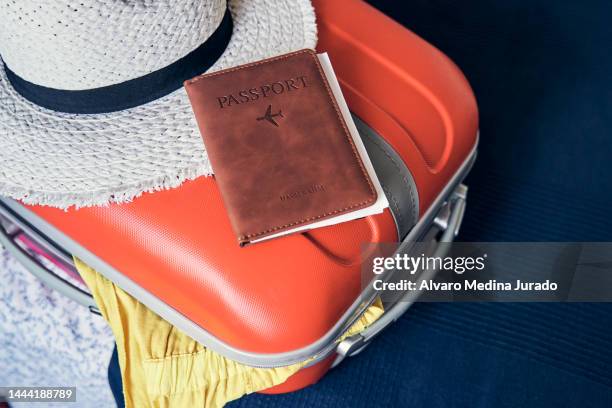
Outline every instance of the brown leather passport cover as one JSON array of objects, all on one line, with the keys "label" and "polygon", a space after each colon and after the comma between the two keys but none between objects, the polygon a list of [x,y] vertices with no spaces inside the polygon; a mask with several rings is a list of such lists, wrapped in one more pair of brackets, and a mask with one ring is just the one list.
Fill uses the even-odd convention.
[{"label": "brown leather passport cover", "polygon": [[350,135],[316,54],[311,49],[297,52],[237,67],[200,76],[185,82],[186,87],[222,197],[235,232],[241,245],[252,241],[371,205],[377,200],[376,192]]}]

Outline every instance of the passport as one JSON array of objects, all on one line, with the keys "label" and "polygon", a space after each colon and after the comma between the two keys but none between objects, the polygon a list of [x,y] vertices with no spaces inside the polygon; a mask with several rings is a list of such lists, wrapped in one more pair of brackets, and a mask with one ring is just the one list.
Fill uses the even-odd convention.
[{"label": "passport", "polygon": [[327,56],[319,56],[312,50],[303,50],[199,76],[184,83],[226,210],[239,244],[243,245],[382,212],[388,203],[352,120]]}]

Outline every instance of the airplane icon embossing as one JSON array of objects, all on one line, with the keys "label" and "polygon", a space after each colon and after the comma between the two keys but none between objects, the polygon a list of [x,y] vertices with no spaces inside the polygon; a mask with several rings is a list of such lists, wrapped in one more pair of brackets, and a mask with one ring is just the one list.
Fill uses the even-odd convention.
[{"label": "airplane icon embossing", "polygon": [[278,117],[284,118],[284,117],[281,110],[280,110],[276,113],[272,113],[271,108],[272,110],[272,105],[269,105],[264,115],[260,117],[257,118],[258,121],[265,120],[278,127],[279,126],[275,119],[273,118]]}]

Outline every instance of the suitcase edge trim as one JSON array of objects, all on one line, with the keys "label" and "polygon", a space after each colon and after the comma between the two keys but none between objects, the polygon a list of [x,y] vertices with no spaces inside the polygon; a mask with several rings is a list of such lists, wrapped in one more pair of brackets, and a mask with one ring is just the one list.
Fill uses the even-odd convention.
[{"label": "suitcase edge trim", "polygon": [[[375,298],[376,293],[372,290],[363,292],[352,304],[333,327],[324,335],[310,344],[299,349],[277,353],[255,353],[233,347],[199,326],[186,316],[165,303],[136,283],[83,247],[43,219],[14,200],[0,197],[0,204],[33,226],[52,241],[57,243],[114,282],[152,310],[194,339],[229,359],[254,367],[277,367],[289,365],[313,358],[309,366],[329,356],[337,347],[335,340],[355,322]],[[475,143],[470,153],[457,170],[451,179],[426,212],[407,235],[403,242],[415,241],[429,230],[437,213],[468,173],[476,157],[479,136],[477,134]]]}]

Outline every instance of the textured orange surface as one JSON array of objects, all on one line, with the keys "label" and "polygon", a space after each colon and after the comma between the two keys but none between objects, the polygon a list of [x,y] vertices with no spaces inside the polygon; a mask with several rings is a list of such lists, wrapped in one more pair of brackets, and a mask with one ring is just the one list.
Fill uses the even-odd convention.
[{"label": "textured orange surface", "polygon": [[[131,203],[105,207],[63,211],[46,207],[29,207],[34,211],[112,266],[222,340],[237,348],[264,353],[289,351],[310,344],[329,330],[360,293],[359,249],[362,242],[397,241],[393,218],[388,210],[381,215],[240,248],[237,244],[213,178],[199,178],[176,189],[144,195]],[[440,52],[415,35],[359,0],[314,1],[319,25],[319,50],[329,53],[351,109],[389,142],[406,162],[417,183],[421,213],[425,211],[473,148],[478,124],[476,104],[470,88],[460,71]],[[313,382],[312,369],[304,374],[304,384]]]}]

